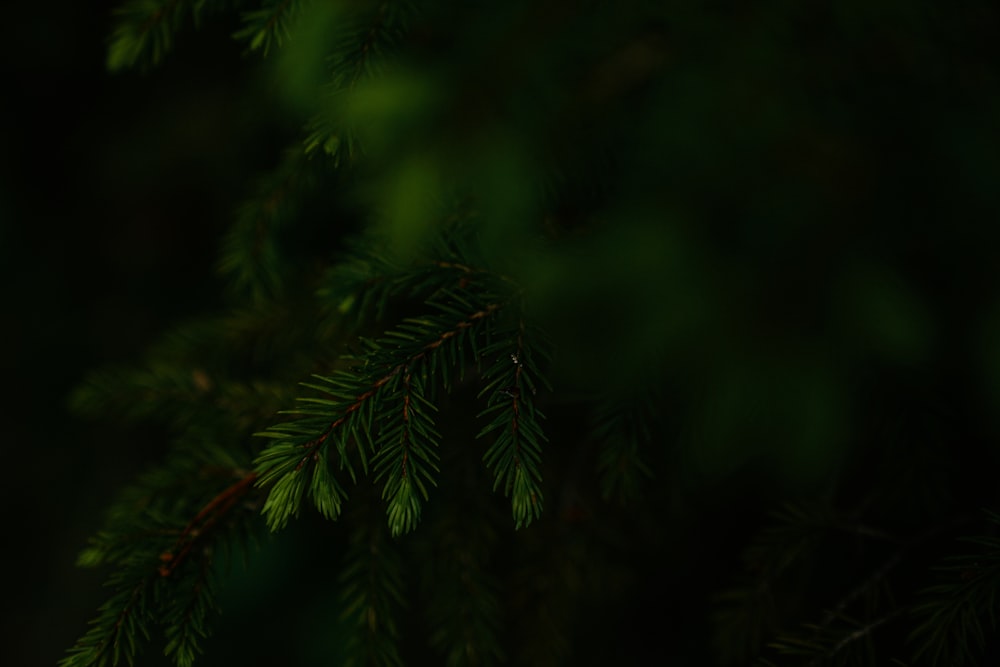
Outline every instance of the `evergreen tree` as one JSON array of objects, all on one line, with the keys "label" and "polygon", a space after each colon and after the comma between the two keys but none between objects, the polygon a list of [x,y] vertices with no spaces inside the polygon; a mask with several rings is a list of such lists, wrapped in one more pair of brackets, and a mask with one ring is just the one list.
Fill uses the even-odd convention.
[{"label": "evergreen tree", "polygon": [[995,226],[980,222],[995,211],[996,131],[991,123],[1000,101],[992,33],[999,11],[977,2],[952,11],[906,3],[798,7],[793,3],[504,3],[386,0],[125,0],[117,11],[106,62],[110,71],[168,67],[178,38],[209,23],[228,26],[248,68],[259,68],[297,135],[238,210],[218,253],[224,303],[214,315],[179,324],[136,366],[96,370],[71,396],[78,414],[154,425],[171,433],[171,451],[121,493],[78,563],[108,569],[108,598],[60,666],[145,664],[161,651],[172,664],[267,661],[274,645],[284,664],[394,665],[717,664],[963,665],[994,654],[1000,557],[995,477],[1000,358]]}]

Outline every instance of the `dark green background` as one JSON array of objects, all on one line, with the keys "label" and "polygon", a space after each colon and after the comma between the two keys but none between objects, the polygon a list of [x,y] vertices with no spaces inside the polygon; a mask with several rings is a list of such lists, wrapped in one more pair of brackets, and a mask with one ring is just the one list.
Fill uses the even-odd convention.
[{"label": "dark green background", "polygon": [[[964,502],[971,506],[997,501],[994,476],[1000,389],[1000,64],[1000,15],[991,3],[841,3],[796,16],[787,3],[763,3],[757,8],[722,2],[686,16],[674,38],[687,55],[675,78],[676,103],[651,132],[663,154],[637,156],[655,166],[637,186],[685,194],[681,213],[701,224],[690,243],[710,274],[728,282],[708,308],[745,304],[748,331],[707,331],[684,373],[716,373],[737,390],[714,408],[737,412],[759,384],[800,387],[800,368],[818,368],[818,386],[838,389],[863,410],[843,409],[843,396],[817,400],[815,424],[844,413],[844,429],[864,434],[880,411],[919,422],[931,406],[946,415]],[[164,450],[163,434],[82,422],[66,413],[65,396],[87,371],[101,364],[134,361],[167,325],[217,306],[216,244],[257,173],[275,164],[281,146],[298,132],[273,104],[274,91],[247,67],[225,21],[181,39],[174,55],[150,75],[104,73],[109,9],[98,4],[19,4],[7,14],[0,191],[0,301],[4,314],[0,335],[6,392],[3,401],[5,606],[16,618],[4,624],[5,663],[50,666],[79,635],[103,597],[100,572],[77,570],[72,562],[119,486]],[[613,269],[587,286],[598,297],[568,305],[559,319],[571,329],[587,309],[612,304],[619,316],[642,321],[645,299],[659,297],[657,289],[618,302]],[[716,507],[699,509],[716,524],[680,537],[690,553],[736,544],[747,530],[722,494]],[[713,344],[749,340],[736,365],[722,368]],[[725,443],[705,457],[727,458],[725,414],[705,421],[722,430],[705,441]],[[707,571],[689,579],[689,600],[727,573]],[[591,339],[600,339],[605,318],[597,314]],[[591,354],[594,341],[583,335],[580,354]],[[762,441],[765,434],[741,434],[747,442]],[[792,471],[810,467],[791,456]],[[711,298],[691,290],[689,299]]]}]

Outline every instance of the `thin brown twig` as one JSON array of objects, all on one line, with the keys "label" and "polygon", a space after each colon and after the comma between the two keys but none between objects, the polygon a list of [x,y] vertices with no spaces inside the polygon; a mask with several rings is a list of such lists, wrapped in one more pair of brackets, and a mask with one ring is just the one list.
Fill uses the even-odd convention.
[{"label": "thin brown twig", "polygon": [[329,424],[319,436],[302,444],[306,452],[295,468],[296,471],[300,470],[311,460],[315,460],[320,447],[325,443],[337,428],[341,426],[385,385],[393,378],[414,364],[425,358],[427,354],[436,349],[463,330],[472,326],[478,321],[485,318],[501,307],[499,303],[491,304],[469,316],[468,319],[458,322],[453,329],[444,332],[436,339],[425,345],[420,352],[391,368],[388,373],[374,382],[369,389],[358,395],[352,404],[348,406],[340,416]]},{"label": "thin brown twig", "polygon": [[258,476],[256,472],[250,471],[238,481],[225,489],[210,500],[188,523],[171,549],[160,554],[161,565],[158,570],[160,575],[164,577],[170,576],[189,554],[196,542],[220,520],[252,487]]}]

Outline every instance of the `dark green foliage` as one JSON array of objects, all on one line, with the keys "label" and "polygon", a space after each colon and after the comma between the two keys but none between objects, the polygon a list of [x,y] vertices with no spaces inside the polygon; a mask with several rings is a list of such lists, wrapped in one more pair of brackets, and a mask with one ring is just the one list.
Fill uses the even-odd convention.
[{"label": "dark green foliage", "polygon": [[215,611],[214,606],[215,595],[209,562],[203,561],[199,565],[199,572],[182,588],[187,595],[176,595],[165,608],[163,614],[165,630],[164,636],[165,642],[164,653],[180,665],[192,665],[201,651],[200,642],[207,637],[208,615]]},{"label": "dark green foliage", "polygon": [[[1000,541],[968,508],[996,505],[994,442],[977,430],[979,401],[950,384],[957,362],[940,351],[966,348],[974,333],[955,330],[953,270],[923,276],[926,211],[892,188],[895,120],[908,114],[854,110],[846,99],[884,86],[879,76],[828,53],[824,38],[858,45],[860,62],[925,62],[914,36],[856,2],[844,10],[787,3],[705,7],[654,2],[620,4],[274,0],[224,2],[124,2],[116,16],[107,65],[112,70],[162,63],[179,34],[216,10],[261,88],[278,100],[282,136],[295,136],[268,174],[258,176],[220,241],[220,312],[177,326],[135,367],[98,370],[71,398],[78,414],[153,427],[161,462],[122,493],[79,561],[111,570],[109,598],[62,666],[139,664],[140,649],[152,643],[178,666],[212,655],[212,633],[235,555],[254,561],[258,538],[291,545],[267,576],[284,603],[260,610],[262,633],[237,642],[249,652],[274,643],[288,665],[320,660],[349,665],[763,664],[778,665],[972,665],[995,650]],[[937,25],[917,8],[890,3],[914,35]],[[994,280],[990,257],[978,284]],[[923,101],[923,87],[896,84]],[[857,221],[868,210],[881,224]]]},{"label": "dark green foliage", "polygon": [[478,437],[493,435],[495,439],[483,458],[493,471],[495,477],[494,490],[503,489],[504,494],[512,498],[513,516],[516,527],[527,525],[540,516],[542,510],[541,471],[541,450],[546,437],[539,423],[545,417],[534,405],[540,384],[544,388],[545,378],[538,373],[534,356],[544,354],[544,348],[530,340],[534,332],[526,332],[523,322],[519,322],[516,329],[496,332],[494,342],[482,351],[486,359],[496,359],[483,373],[484,385],[479,397],[486,396],[488,406],[479,416],[488,418],[489,422],[480,432]]},{"label": "dark green foliage", "polygon": [[223,245],[219,268],[235,298],[248,297],[253,303],[284,298],[284,284],[297,270],[292,264],[295,256],[289,256],[288,241],[282,236],[294,222],[309,201],[308,197],[315,194],[319,182],[323,164],[321,160],[308,160],[301,149],[296,147],[287,152],[280,166],[259,181],[256,196],[244,203],[230,229]]},{"label": "dark green foliage", "polygon": [[367,523],[362,515],[361,522],[354,531],[340,576],[342,609],[341,617],[353,630],[345,650],[345,665],[382,665],[397,666],[402,664],[398,644],[400,633],[398,617],[404,603],[403,564],[399,554],[390,544],[381,522]]},{"label": "dark green foliage", "polygon": [[491,510],[485,504],[467,510],[438,516],[440,524],[432,528],[442,541],[432,550],[419,552],[424,573],[421,589],[422,595],[428,601],[425,607],[429,631],[428,642],[444,659],[444,664],[454,666],[474,664],[493,665],[503,661],[504,653],[502,648],[503,612],[501,586],[493,569],[500,538],[491,521],[482,518]]},{"label": "dark green foliage", "polygon": [[164,651],[178,666],[193,664],[216,610],[214,583],[220,563],[216,556],[237,550],[244,552],[254,541],[255,524],[259,525],[257,505],[247,476],[233,481],[230,474],[239,467],[225,453],[204,447],[177,457],[175,461],[142,477],[133,487],[125,491],[110,513],[105,529],[94,537],[78,559],[81,566],[110,566],[115,568],[106,585],[114,591],[92,622],[93,626],[60,664],[64,666],[134,664],[143,646],[149,642],[155,629],[162,629],[165,642]]},{"label": "dark green foliage", "polygon": [[[759,665],[881,665],[892,659],[893,664],[934,665],[978,664],[995,630],[995,593],[998,583],[989,563],[997,558],[997,542],[994,536],[962,539],[982,549],[973,554],[947,556],[943,566],[919,557],[915,552],[940,533],[939,525],[905,541],[820,507],[811,509],[789,508],[774,517],[778,521],[763,531],[745,553],[748,575],[746,583],[719,594],[717,620],[724,664],[739,664],[755,655]],[[868,544],[862,552],[875,567],[852,574],[842,564],[825,575],[839,583],[834,589],[804,581],[802,571],[840,549],[845,537],[852,534]],[[927,581],[931,570],[939,573],[940,582],[915,592],[905,589],[914,572],[900,572],[907,560],[922,560],[927,568],[916,573],[916,581]],[[809,610],[816,620],[789,627],[789,619],[809,608],[808,594],[827,600],[826,606]],[[996,515],[989,513],[989,521],[996,526]],[[800,590],[806,584],[816,590]]]},{"label": "dark green foliage", "polygon": [[594,412],[592,434],[603,443],[597,466],[601,476],[601,493],[605,500],[613,500],[623,505],[640,500],[643,482],[652,477],[652,470],[641,458],[640,451],[649,447],[652,436],[652,426],[657,420],[655,413],[655,390],[643,386],[644,393],[636,395],[615,396],[599,406]]},{"label": "dark green foliage", "polygon": [[244,27],[233,34],[234,39],[247,41],[249,50],[253,51],[260,50],[265,57],[273,47],[280,48],[288,39],[290,35],[290,25],[295,19],[304,0],[266,0],[259,9],[250,10],[240,13]]},{"label": "dark green foliage", "polygon": [[[326,394],[327,398],[303,398],[304,407],[292,412],[302,418],[275,426],[259,435],[275,441],[256,458],[260,484],[271,487],[263,510],[273,530],[282,527],[298,508],[308,483],[310,495],[322,512],[334,519],[339,513],[344,491],[329,470],[332,460],[356,482],[358,474],[368,474],[370,457],[375,481],[381,482],[393,536],[415,529],[421,506],[436,482],[439,436],[434,427],[434,384],[446,390],[464,376],[467,360],[477,358],[475,340],[502,305],[483,299],[477,303],[458,293],[443,293],[427,304],[431,311],[423,318],[408,318],[379,340],[362,339],[363,353],[346,359],[351,366],[328,377],[316,377],[322,384],[307,385]],[[515,507],[525,504],[533,491],[529,486],[518,489],[514,496]],[[520,463],[512,458],[499,469],[513,476]],[[529,412],[523,422],[534,431],[530,437],[537,439],[534,414]]]},{"label": "dark green foliage", "polygon": [[145,576],[131,576],[125,570],[119,570],[107,583],[113,590],[111,597],[100,607],[98,616],[93,619],[91,628],[77,643],[60,663],[60,667],[72,667],[76,665],[94,665],[100,667],[107,665],[118,665],[120,660],[133,665],[141,646],[150,639],[150,627],[154,621],[154,611],[148,607],[149,589],[156,580]]},{"label": "dark green foliage", "polygon": [[111,36],[107,59],[107,65],[110,70],[120,70],[133,67],[146,68],[160,63],[172,49],[178,32],[200,24],[204,14],[227,9],[238,2],[227,2],[219,0],[126,0],[115,11],[115,27]]},{"label": "dark green foliage", "polygon": [[988,637],[995,636],[997,629],[997,591],[1000,586],[1000,539],[995,534],[1000,518],[992,511],[989,515],[991,534],[965,539],[969,552],[947,557],[945,564],[935,567],[938,581],[922,590],[911,612],[916,620],[909,638],[915,645],[915,655],[933,664],[963,665],[973,664],[986,647]]},{"label": "dark green foliage", "polygon": [[150,63],[155,64],[160,62],[172,47],[174,35],[182,26],[194,3],[183,0],[135,0],[121,6],[117,11],[118,22],[109,49],[107,62],[109,69],[115,70]]}]

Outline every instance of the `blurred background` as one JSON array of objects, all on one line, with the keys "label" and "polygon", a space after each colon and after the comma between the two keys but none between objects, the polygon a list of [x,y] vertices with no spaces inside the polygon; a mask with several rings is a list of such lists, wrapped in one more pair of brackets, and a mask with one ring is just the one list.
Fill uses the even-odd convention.
[{"label": "blurred background", "polygon": [[[953,443],[970,504],[991,499],[996,447],[1000,426],[1000,88],[1000,13],[992,3],[847,2],[797,15],[778,1],[753,9],[721,1],[705,12],[687,10],[668,46],[646,45],[673,67],[669,83],[640,99],[658,112],[623,116],[648,132],[649,144],[625,146],[637,163],[651,167],[630,185],[638,193],[632,223],[584,242],[559,263],[527,256],[523,277],[538,288],[554,331],[579,345],[570,356],[592,360],[586,377],[631,377],[658,350],[680,377],[704,379],[691,456],[707,474],[724,474],[747,448],[807,443],[805,448],[778,452],[777,458],[808,485],[852,434],[867,431],[872,414],[889,411],[902,420],[940,413]],[[169,324],[213,310],[220,302],[215,266],[220,239],[257,174],[274,166],[283,147],[300,133],[270,78],[250,65],[225,18],[184,33],[161,68],[111,75],[104,68],[112,4],[58,2],[20,4],[8,10],[9,36],[2,42],[5,86],[0,160],[0,298],[6,314],[0,332],[4,373],[2,490],[8,579],[6,606],[16,618],[2,627],[7,664],[52,665],[77,638],[101,601],[103,572],[77,569],[73,560],[118,488],[163,451],[163,434],[84,423],[66,412],[66,395],[87,372],[102,364],[134,362]],[[609,90],[650,54],[639,51],[608,70],[594,93]],[[672,223],[666,233],[652,220],[666,201]],[[768,445],[773,433],[759,426],[779,422],[790,430]],[[567,276],[585,276],[587,281],[566,292]],[[615,316],[594,318],[595,303]],[[728,517],[721,497],[714,519]]]}]

